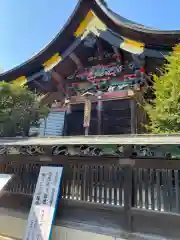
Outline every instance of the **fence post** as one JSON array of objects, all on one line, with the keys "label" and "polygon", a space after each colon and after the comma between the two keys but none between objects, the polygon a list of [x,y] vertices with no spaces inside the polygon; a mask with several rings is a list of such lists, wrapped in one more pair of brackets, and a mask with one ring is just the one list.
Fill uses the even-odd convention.
[{"label": "fence post", "polygon": [[131,215],[132,199],[132,168],[130,166],[126,166],[125,168],[124,166],[124,213],[125,227],[128,232],[131,232],[132,228],[131,225]]},{"label": "fence post", "polygon": [[125,229],[129,232],[133,231],[132,230],[132,222],[131,211],[132,205],[133,183],[132,185],[133,177],[133,169],[134,161],[132,158],[132,146],[128,146],[128,148],[126,148],[125,155],[125,160],[123,163],[124,166],[122,166],[124,170],[124,215]]}]

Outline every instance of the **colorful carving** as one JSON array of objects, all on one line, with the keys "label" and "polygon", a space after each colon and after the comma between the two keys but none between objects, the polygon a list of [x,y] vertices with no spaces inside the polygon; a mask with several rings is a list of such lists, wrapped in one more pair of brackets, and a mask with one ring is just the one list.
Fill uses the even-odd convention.
[{"label": "colorful carving", "polygon": [[122,146],[116,145],[105,145],[107,146],[95,145],[75,145],[73,146],[57,146],[53,148],[54,154],[55,155],[59,155],[82,156],[119,156],[123,156],[123,150]]},{"label": "colorful carving", "polygon": [[[104,61],[106,59],[116,59],[116,55],[117,54],[113,53],[104,52],[103,57]],[[100,60],[98,61],[102,60],[101,56],[91,56],[93,57],[89,57],[88,60],[89,62],[96,61]]]},{"label": "colorful carving", "polygon": [[[77,72],[68,78],[70,83],[69,88],[73,89],[74,93],[78,95],[84,96],[87,92],[92,95],[97,95],[97,91],[106,92],[110,92],[133,89],[140,90],[143,85],[144,87],[146,83],[144,66],[143,68],[144,59],[133,55],[133,59],[131,62],[127,61],[122,66],[121,55],[116,52],[114,53],[104,53],[108,57],[112,57],[116,59],[116,62],[113,62],[107,65],[100,64],[87,68],[81,72]],[[93,56],[90,60],[94,60]]]},{"label": "colorful carving", "polygon": [[83,95],[84,93],[89,92],[96,94],[98,91],[107,92],[122,91],[120,90],[133,89],[136,85],[140,86],[140,87],[144,85],[144,81],[140,79],[133,78],[128,77],[130,78],[125,79],[125,81],[121,81],[123,80],[121,79],[114,78],[109,81],[104,81],[102,80],[96,83],[97,82],[91,83],[93,84],[88,83],[85,85],[83,85],[80,83],[73,84],[73,89],[74,87],[75,92],[79,92]]},{"label": "colorful carving", "polygon": [[122,72],[123,68],[122,66],[118,66],[117,64],[110,64],[108,65],[100,65],[94,66],[90,68],[86,69],[83,72],[76,74],[75,78],[78,80],[86,80],[91,82],[98,81],[98,79],[103,78],[103,80],[108,80],[111,78],[109,77],[114,77],[118,76]]},{"label": "colorful carving", "polygon": [[[0,155],[15,154],[30,155],[49,156],[50,152],[54,155],[75,156],[111,156],[124,157],[125,153],[126,145],[116,145],[118,144],[110,145],[107,144],[103,145],[77,145],[66,145],[48,146],[44,148],[40,146],[4,146],[0,146]],[[133,147],[133,151],[132,156],[137,157],[149,158],[180,159],[180,146],[170,145],[137,145]]]}]

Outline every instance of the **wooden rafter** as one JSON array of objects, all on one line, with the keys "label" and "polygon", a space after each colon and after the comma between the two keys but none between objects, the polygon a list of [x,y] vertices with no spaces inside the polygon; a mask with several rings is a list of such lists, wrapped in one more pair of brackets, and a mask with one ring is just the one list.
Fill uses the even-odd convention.
[{"label": "wooden rafter", "polygon": [[33,83],[34,81],[35,85],[42,89],[43,91],[47,91],[49,90],[38,81],[34,80]]},{"label": "wooden rafter", "polygon": [[123,57],[122,50],[114,46],[112,46],[113,50],[117,57],[118,55],[121,59],[122,61],[123,59],[122,60]]},{"label": "wooden rafter", "polygon": [[64,81],[64,77],[55,71],[53,71],[55,70],[51,71],[52,78],[53,77],[56,81],[57,82],[60,84]]},{"label": "wooden rafter", "polygon": [[96,42],[97,49],[99,54],[102,60],[104,58],[104,54],[103,47],[102,47],[100,39],[97,39]]},{"label": "wooden rafter", "polygon": [[117,47],[113,46],[112,45],[113,50],[116,55],[121,55],[119,49]]},{"label": "wooden rafter", "polygon": [[56,81],[57,85],[56,85],[59,91],[60,92],[65,91],[64,87],[65,79],[64,77],[55,71],[54,70],[51,72],[52,78],[52,79]]},{"label": "wooden rafter", "polygon": [[124,60],[123,51],[120,49],[114,46],[112,46],[112,48],[115,54],[116,54],[116,58],[117,56],[121,61],[121,65],[124,65]]},{"label": "wooden rafter", "polygon": [[71,53],[70,56],[71,60],[77,65],[78,70],[82,70],[83,69],[83,65],[81,61],[77,56],[75,53]]}]

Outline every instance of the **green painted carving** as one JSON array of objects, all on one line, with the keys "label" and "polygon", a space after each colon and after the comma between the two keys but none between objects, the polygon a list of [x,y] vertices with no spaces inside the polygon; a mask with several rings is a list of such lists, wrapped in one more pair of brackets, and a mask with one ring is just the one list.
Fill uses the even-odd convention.
[{"label": "green painted carving", "polygon": [[[7,155],[16,154],[36,156],[39,155],[39,156],[43,155],[45,156],[50,154],[54,155],[73,156],[107,156],[126,157],[124,153],[127,145],[110,145],[106,144],[102,145],[97,145],[66,145],[48,146],[44,147],[40,146],[12,146],[11,147],[7,146],[0,146],[0,155]],[[180,159],[180,146],[170,145],[148,145],[150,146],[142,145],[137,145],[133,147],[133,157],[152,158],[176,159]]]}]

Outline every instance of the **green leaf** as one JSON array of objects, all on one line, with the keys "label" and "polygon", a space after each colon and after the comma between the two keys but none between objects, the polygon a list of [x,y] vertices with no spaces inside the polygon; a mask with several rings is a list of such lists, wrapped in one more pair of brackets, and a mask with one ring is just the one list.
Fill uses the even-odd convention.
[{"label": "green leaf", "polygon": [[44,117],[48,114],[49,108],[41,104],[41,100],[42,96],[29,90],[27,87],[21,86],[16,83],[12,83],[14,84],[4,82],[0,82],[0,137],[11,137],[19,135],[23,136],[27,136],[29,132],[30,126],[38,126],[40,118]]},{"label": "green leaf", "polygon": [[151,123],[147,127],[147,129],[154,133],[180,133],[180,45],[176,45],[173,51],[170,55],[166,57],[167,63],[164,64],[163,69],[163,75],[159,76],[154,75],[154,84],[153,89],[156,97],[152,100],[151,104],[145,104],[145,108],[148,114]]}]

